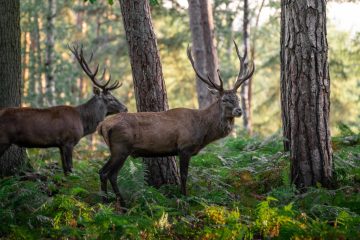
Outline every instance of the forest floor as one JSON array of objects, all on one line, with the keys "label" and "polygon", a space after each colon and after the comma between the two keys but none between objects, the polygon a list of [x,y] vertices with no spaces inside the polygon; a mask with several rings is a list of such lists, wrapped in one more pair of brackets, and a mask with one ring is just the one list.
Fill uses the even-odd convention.
[{"label": "forest floor", "polygon": [[140,159],[128,159],[118,177],[118,183],[126,201],[128,210],[122,215],[115,211],[113,203],[102,205],[99,183],[98,171],[104,163],[108,155],[107,147],[101,147],[97,150],[90,151],[86,141],[81,142],[74,155],[74,173],[65,177],[58,163],[59,155],[57,150],[28,150],[28,154],[35,172],[41,176],[31,180],[27,175],[4,178],[0,180],[0,239],[305,239],[360,239],[360,135],[349,132],[333,139],[334,161],[336,176],[336,187],[330,191],[319,186],[299,194],[290,182],[288,154],[282,151],[282,142],[280,136],[273,136],[266,138],[227,138],[209,146],[191,160],[188,184],[189,193],[186,197],[181,195],[178,186],[167,186],[157,189],[147,186],[144,180],[144,168]]}]

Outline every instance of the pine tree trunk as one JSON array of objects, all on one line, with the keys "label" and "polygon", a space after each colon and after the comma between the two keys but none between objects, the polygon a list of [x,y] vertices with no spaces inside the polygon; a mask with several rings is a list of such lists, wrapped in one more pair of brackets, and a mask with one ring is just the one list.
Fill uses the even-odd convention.
[{"label": "pine tree trunk", "polygon": [[294,1],[282,0],[281,5],[282,10],[281,17],[281,94],[283,129],[285,150],[290,150],[291,170],[292,180],[299,189],[305,189],[309,186],[313,186],[319,183],[325,186],[330,186],[333,172],[332,152],[329,126],[330,94],[330,80],[328,64],[328,47],[326,34],[326,0],[316,1],[300,0]]},{"label": "pine tree trunk", "polygon": [[55,87],[54,70],[53,63],[54,65],[54,42],[55,38],[54,31],[54,21],[56,14],[56,0],[48,0],[48,11],[47,15],[46,34],[46,59],[45,64],[46,86],[46,93],[48,104],[52,106],[56,105]]},{"label": "pine tree trunk", "polygon": [[[252,79],[250,78],[249,80],[245,81],[241,87],[240,95],[241,97],[241,102],[243,113],[243,125],[248,134],[252,135],[252,130],[251,109],[251,89]],[[248,0],[244,0],[243,15],[243,38],[244,50],[242,51],[246,52],[248,57],[250,56],[249,47],[249,9]],[[246,60],[247,64],[248,60]]]},{"label": "pine tree trunk", "polygon": [[[138,112],[163,111],[168,109],[167,99],[159,53],[157,47],[156,37],[154,32],[150,12],[150,8],[148,0],[119,0],[121,6],[121,10],[129,48],[129,52],[131,63],[137,107]],[[150,185],[158,187],[164,184],[179,184],[178,168],[174,157],[167,157],[165,158],[145,158],[144,161],[147,167],[147,180]]]},{"label": "pine tree trunk", "polygon": [[[9,107],[20,106],[21,102],[21,57],[20,34],[20,0],[0,0],[0,59],[0,108]],[[5,152],[3,156],[0,156],[0,176],[6,176],[17,172],[25,163],[25,153],[24,149],[12,146]]]}]

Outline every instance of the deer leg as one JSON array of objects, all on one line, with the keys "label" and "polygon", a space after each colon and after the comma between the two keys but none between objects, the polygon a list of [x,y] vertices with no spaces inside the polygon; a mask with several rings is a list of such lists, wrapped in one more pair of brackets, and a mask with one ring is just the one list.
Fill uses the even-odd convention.
[{"label": "deer leg", "polygon": [[68,169],[67,170],[68,172],[72,172],[73,164],[73,146],[66,146],[65,149],[65,155]]},{"label": "deer leg", "polygon": [[120,192],[119,188],[117,184],[117,179],[118,173],[124,164],[125,160],[127,159],[127,155],[124,155],[117,159],[116,164],[113,169],[111,169],[108,175],[108,178],[112,186],[113,190],[116,195],[116,201],[120,208],[126,205],[123,198]]},{"label": "deer leg", "polygon": [[180,162],[180,170],[181,190],[182,194],[186,196],[187,195],[186,184],[187,180],[189,163],[191,156],[190,154],[186,153],[181,153],[179,154]]},{"label": "deer leg", "polygon": [[8,144],[0,144],[0,157],[4,154],[7,149],[12,145]]},{"label": "deer leg", "polygon": [[62,164],[63,169],[64,173],[67,176],[71,171],[72,173],[72,156],[73,146],[61,146],[60,149]]},{"label": "deer leg", "polygon": [[67,164],[65,154],[65,148],[66,147],[62,146],[58,149],[60,149],[60,152],[62,164],[63,171],[66,176],[68,175],[67,168]]},{"label": "deer leg", "polygon": [[104,195],[103,196],[103,202],[108,202],[107,193],[107,181],[109,178],[110,174],[113,170],[113,169],[117,167],[117,159],[119,158],[116,158],[112,155],[108,161],[101,169],[99,172],[100,179],[101,183],[101,190]]},{"label": "deer leg", "polygon": [[104,174],[108,168],[111,162],[111,158],[110,158],[103,167],[99,170],[99,174],[101,183],[101,190],[103,194],[103,202],[106,203],[108,202],[107,193],[107,181],[108,179],[106,174]]}]

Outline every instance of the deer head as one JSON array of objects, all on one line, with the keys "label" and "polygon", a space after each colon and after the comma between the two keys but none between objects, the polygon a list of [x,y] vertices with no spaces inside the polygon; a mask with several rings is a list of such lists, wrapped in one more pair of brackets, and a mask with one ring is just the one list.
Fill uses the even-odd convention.
[{"label": "deer head", "polygon": [[103,83],[105,79],[106,72],[106,68],[104,68],[102,75],[98,80],[96,76],[99,70],[99,63],[93,72],[89,66],[90,61],[91,63],[93,56],[93,52],[88,61],[85,60],[83,52],[83,46],[80,47],[80,52],[78,46],[73,46],[72,48],[68,46],[70,50],[73,54],[79,63],[84,72],[85,72],[92,82],[94,86],[93,87],[93,92],[97,100],[103,102],[106,107],[107,112],[106,115],[109,115],[121,112],[127,112],[126,106],[116,99],[111,93],[112,90],[119,88],[122,84],[116,81],[109,86],[111,79],[111,75],[109,75],[109,79]]},{"label": "deer head", "polygon": [[228,90],[224,90],[223,85],[223,81],[220,75],[219,68],[217,71],[220,83],[220,84],[215,83],[215,81],[211,79],[209,75],[206,77],[196,70],[193,59],[191,53],[191,47],[188,46],[187,51],[187,55],[196,74],[199,79],[206,84],[210,92],[216,96],[218,100],[222,113],[223,117],[229,118],[238,117],[242,116],[242,111],[240,107],[240,101],[237,95],[237,91],[241,85],[253,75],[255,68],[252,60],[250,64],[246,62],[247,55],[241,56],[237,45],[234,40],[234,42],[238,58],[239,58],[240,62],[240,70],[238,76],[232,89]]}]

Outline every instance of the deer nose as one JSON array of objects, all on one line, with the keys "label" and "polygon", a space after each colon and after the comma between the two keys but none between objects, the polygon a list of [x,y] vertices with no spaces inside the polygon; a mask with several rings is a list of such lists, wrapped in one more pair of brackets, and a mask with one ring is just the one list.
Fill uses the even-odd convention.
[{"label": "deer nose", "polygon": [[128,110],[126,106],[124,109],[124,112],[128,112]]},{"label": "deer nose", "polygon": [[233,109],[233,116],[236,117],[240,117],[242,115],[242,111],[241,108],[237,108]]}]

